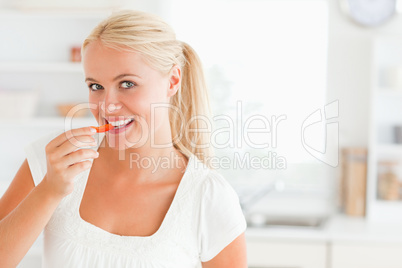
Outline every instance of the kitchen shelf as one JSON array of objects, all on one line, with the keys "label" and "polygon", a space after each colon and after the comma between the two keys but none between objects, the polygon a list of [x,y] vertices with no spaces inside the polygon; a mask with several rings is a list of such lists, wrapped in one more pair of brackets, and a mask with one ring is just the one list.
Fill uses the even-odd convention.
[{"label": "kitchen shelf", "polygon": [[379,192],[380,178],[384,178],[379,175],[384,168],[382,162],[386,161],[390,163],[398,164],[394,171],[397,182],[388,185],[392,185],[386,191],[400,191],[399,185],[398,181],[402,181],[401,173],[399,171],[402,160],[402,144],[392,143],[395,137],[394,127],[402,124],[402,89],[395,87],[387,87],[390,83],[384,73],[384,71],[394,66],[398,66],[402,64],[402,39],[400,36],[380,35],[373,39],[371,55],[372,56],[371,67],[372,76],[370,75],[371,82],[370,117],[370,130],[369,151],[367,177],[367,218],[371,221],[378,221],[402,223],[402,200],[394,201],[387,201],[379,198]]},{"label": "kitchen shelf", "polygon": [[70,125],[70,121],[73,126],[77,127],[84,126],[97,125],[96,120],[92,117],[68,118],[54,116],[56,117],[37,117],[29,119],[12,120],[8,119],[0,119],[0,128],[30,128],[53,127],[57,127],[64,128],[65,124]]},{"label": "kitchen shelf", "polygon": [[402,222],[402,214],[396,212],[402,211],[402,200],[391,201],[381,200],[377,200],[375,203],[371,204],[371,208],[372,212],[377,216],[375,218],[377,222],[398,222],[398,223]]},{"label": "kitchen shelf", "polygon": [[388,155],[397,156],[401,157],[401,161],[402,159],[402,144],[382,144],[377,146],[377,154],[380,155]]},{"label": "kitchen shelf", "polygon": [[0,73],[9,72],[14,72],[12,73],[18,72],[41,73],[76,73],[78,74],[83,73],[83,68],[81,62],[2,62],[0,65]]},{"label": "kitchen shelf", "polygon": [[382,87],[378,88],[377,92],[376,92],[378,96],[383,97],[389,97],[402,98],[402,88],[391,88]]},{"label": "kitchen shelf", "polygon": [[[0,54],[0,88],[10,91],[24,91],[33,90],[37,92],[39,98],[36,104],[37,109],[34,116],[28,119],[15,119],[19,116],[5,109],[0,120],[0,127],[5,131],[12,132],[14,127],[18,132],[23,128],[39,134],[50,129],[66,128],[64,117],[58,116],[57,104],[80,103],[87,101],[87,89],[83,82],[83,67],[81,62],[73,62],[69,61],[71,47],[81,43],[93,28],[102,20],[109,16],[113,12],[113,7],[107,8],[101,7],[106,5],[108,0],[98,2],[91,8],[77,8],[81,3],[77,0],[70,3],[65,3],[66,7],[42,8],[34,7],[38,2],[24,0],[8,8],[0,8],[0,22],[7,27],[1,31],[4,40],[8,40],[6,48]],[[71,127],[97,125],[94,117],[74,117],[71,123]],[[32,6],[24,8],[15,6],[24,2]]]},{"label": "kitchen shelf", "polygon": [[92,8],[81,9],[75,8],[49,8],[45,9],[37,8],[28,8],[24,9],[10,8],[0,8],[0,19],[39,19],[43,20],[64,19],[97,19],[101,20],[107,17],[112,13],[113,7],[109,9],[99,8],[98,9]]}]

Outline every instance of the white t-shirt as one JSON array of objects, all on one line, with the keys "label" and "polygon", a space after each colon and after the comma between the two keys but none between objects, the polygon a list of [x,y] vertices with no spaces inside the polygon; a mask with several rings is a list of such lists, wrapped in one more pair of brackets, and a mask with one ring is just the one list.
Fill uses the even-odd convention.
[{"label": "white t-shirt", "polygon": [[[159,229],[152,236],[122,236],[110,233],[85,221],[80,217],[79,208],[90,170],[86,170],[75,177],[74,191],[61,201],[44,230],[43,267],[47,268],[112,267],[121,267],[151,268],[163,267],[182,268],[201,267],[201,263],[212,259],[246,229],[246,222],[240,206],[238,196],[229,183],[217,172],[207,168],[196,156],[192,155],[170,206]],[[45,146],[62,131],[44,137],[25,147],[28,162],[35,184],[39,184],[46,173],[47,166],[46,161]],[[105,134],[94,135],[98,142],[98,147]]]}]

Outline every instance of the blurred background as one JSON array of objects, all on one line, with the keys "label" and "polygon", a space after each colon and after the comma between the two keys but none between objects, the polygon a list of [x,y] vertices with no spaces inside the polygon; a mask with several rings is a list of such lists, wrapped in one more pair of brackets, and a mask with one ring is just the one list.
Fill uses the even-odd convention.
[{"label": "blurred background", "polygon": [[[181,0],[103,0],[99,1],[81,0],[60,1],[40,0],[0,0],[0,147],[3,152],[0,156],[0,195],[4,193],[25,157],[24,147],[45,134],[62,129],[97,124],[88,110],[67,114],[74,105],[87,103],[88,93],[80,60],[80,46],[93,27],[117,9],[132,8],[158,14],[176,30],[177,38],[190,44],[198,53],[203,63],[211,96],[213,114],[213,144],[216,154],[213,164],[237,190],[248,223],[247,236],[249,268],[339,268],[402,267],[402,193],[401,189],[402,119],[402,2],[393,0]],[[39,238],[19,267],[40,267],[42,242]]]}]

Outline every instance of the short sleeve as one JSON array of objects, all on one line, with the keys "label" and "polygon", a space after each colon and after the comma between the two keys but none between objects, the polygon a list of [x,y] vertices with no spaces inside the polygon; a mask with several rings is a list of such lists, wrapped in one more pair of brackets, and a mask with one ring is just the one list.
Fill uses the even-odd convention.
[{"label": "short sleeve", "polygon": [[47,144],[56,137],[64,131],[55,131],[50,134],[43,136],[31,143],[24,147],[24,152],[25,150],[27,160],[34,182],[36,186],[41,182],[47,171],[46,153],[45,150]]},{"label": "short sleeve", "polygon": [[204,191],[201,203],[200,220],[200,260],[203,262],[207,262],[213,258],[241,234],[246,230],[247,225],[242,211],[240,206],[239,199],[237,194],[230,184],[226,181],[224,177],[215,171],[211,171],[204,185]]}]

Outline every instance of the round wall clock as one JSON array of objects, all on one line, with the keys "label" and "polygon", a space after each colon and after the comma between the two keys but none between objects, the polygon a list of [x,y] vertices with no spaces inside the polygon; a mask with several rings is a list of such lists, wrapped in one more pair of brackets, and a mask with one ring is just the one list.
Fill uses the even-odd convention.
[{"label": "round wall clock", "polygon": [[395,15],[396,11],[396,0],[340,0],[341,6],[343,11],[352,19],[359,24],[363,26],[368,26],[368,27],[381,25]]}]

